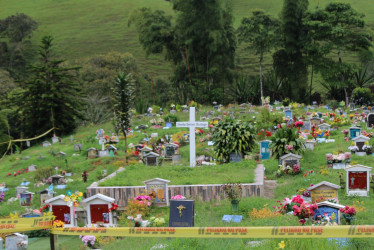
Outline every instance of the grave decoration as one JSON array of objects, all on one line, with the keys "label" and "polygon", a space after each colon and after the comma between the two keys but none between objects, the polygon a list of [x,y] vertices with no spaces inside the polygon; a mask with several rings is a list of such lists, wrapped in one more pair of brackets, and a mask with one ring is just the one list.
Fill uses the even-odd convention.
[{"label": "grave decoration", "polygon": [[92,159],[97,158],[98,156],[98,152],[96,148],[92,147],[88,149],[87,152],[87,158]]},{"label": "grave decoration", "polygon": [[223,185],[222,184],[221,189],[224,193],[226,198],[230,201],[232,209],[232,211],[238,211],[239,205],[239,203],[242,197],[242,187],[240,183],[227,183]]},{"label": "grave decoration", "polygon": [[324,130],[329,131],[331,129],[331,125],[324,123],[317,125],[320,130]]},{"label": "grave decoration", "polygon": [[172,199],[171,201],[170,199],[169,227],[193,227],[194,225],[194,213],[195,215],[194,206],[194,201],[192,200],[180,200]]},{"label": "grave decoration", "polygon": [[352,141],[355,137],[356,137],[360,135],[361,135],[361,128],[357,127],[353,127],[355,126],[349,128],[349,134]]},{"label": "grave decoration", "polygon": [[312,126],[311,127],[311,122],[309,121],[303,121],[303,124],[301,128],[300,127],[300,131],[310,131]]},{"label": "grave decoration", "polygon": [[308,188],[309,191],[311,195],[311,201],[313,202],[338,200],[338,191],[341,187],[338,185],[325,181],[319,183]]},{"label": "grave decoration", "polygon": [[345,218],[346,223],[350,225],[351,223],[355,218],[355,216],[357,213],[356,209],[353,207],[345,206],[344,208],[340,208],[340,211],[343,216],[344,220]]},{"label": "grave decoration", "polygon": [[[6,235],[5,240],[5,242],[6,250],[27,250],[28,246],[28,237],[29,236],[18,233],[14,233]],[[1,244],[1,248],[2,250],[2,246]],[[1,243],[2,245],[2,242]]]},{"label": "grave decoration", "polygon": [[345,207],[346,206],[326,201],[321,202],[317,203],[318,209],[314,210],[315,214],[314,216],[315,224],[313,225],[333,225],[340,224],[341,220],[341,209],[344,209]]},{"label": "grave decoration", "polygon": [[111,211],[116,211],[118,206],[114,203],[115,199],[101,194],[97,194],[82,201],[87,212],[87,226],[91,227],[95,226],[101,226],[110,227],[115,226],[113,215]]},{"label": "grave decoration", "polygon": [[372,148],[371,150],[371,145],[369,145],[369,142],[370,138],[363,135],[360,135],[352,139],[352,145],[347,148],[356,154],[356,155],[360,156],[364,156],[367,154],[371,154]]},{"label": "grave decoration", "polygon": [[224,215],[222,219],[222,221],[229,223],[227,222],[233,222],[240,223],[242,220],[243,216],[239,215]]},{"label": "grave decoration", "polygon": [[36,165],[30,165],[29,167],[28,165],[28,170],[29,172],[36,171]]},{"label": "grave decoration", "polygon": [[208,122],[196,122],[195,119],[195,107],[190,107],[190,111],[189,118],[190,118],[189,122],[178,122],[176,123],[176,127],[187,127],[189,128],[190,144],[190,167],[194,167],[196,164],[196,154],[195,135],[195,128],[201,127],[202,128],[208,128]]},{"label": "grave decoration", "polygon": [[116,154],[117,154],[117,148],[115,147],[111,144],[109,144],[106,148],[107,152],[108,150],[108,155],[112,157]]},{"label": "grave decoration", "polygon": [[45,203],[50,205],[50,211],[52,211],[53,215],[56,216],[55,220],[58,220],[64,222],[65,227],[72,227],[76,226],[75,220],[74,217],[74,206],[69,206],[71,201],[68,197],[66,200],[65,195],[60,195],[53,198],[46,200]]},{"label": "grave decoration", "polygon": [[367,120],[367,128],[369,129],[374,127],[374,113],[370,113],[369,115],[368,113]]},{"label": "grave decoration", "polygon": [[45,141],[42,143],[43,147],[48,147],[52,145],[50,142],[46,141]]},{"label": "grave decoration", "polygon": [[154,197],[154,202],[153,204],[160,207],[169,205],[169,200],[168,183],[171,181],[159,178],[155,178],[143,182],[145,185],[145,191],[146,189],[148,193],[152,193],[151,194],[150,196]]},{"label": "grave decoration", "polygon": [[27,191],[25,191],[19,194],[19,202],[21,206],[30,206],[32,205],[32,201],[34,193]]},{"label": "grave decoration", "polygon": [[56,192],[48,190],[49,189],[45,189],[36,193],[40,194],[40,200],[42,206],[45,202],[45,201],[50,199],[53,198]]},{"label": "grave decoration", "polygon": [[352,153],[348,152],[343,153],[345,154],[341,153],[337,155],[334,155],[330,153],[326,154],[326,159],[328,167],[335,169],[344,169],[348,163],[349,164],[351,161],[351,154]]},{"label": "grave decoration", "polygon": [[370,178],[371,167],[370,167],[357,164],[352,166],[348,166],[345,168],[346,174],[346,191],[348,196],[353,195],[364,196],[368,196],[369,194],[370,182],[371,176]]},{"label": "grave decoration", "polygon": [[318,124],[316,125],[320,124],[322,119],[317,117],[313,117],[309,119],[310,122],[312,126]]},{"label": "grave decoration", "polygon": [[152,148],[150,148],[146,146],[143,146],[145,147],[141,148],[138,150],[141,154],[141,158],[144,158],[144,156],[153,151]]},{"label": "grave decoration", "polygon": [[170,159],[171,159],[174,154],[175,156],[178,146],[179,145],[172,143],[166,143],[164,146],[164,152],[165,158]]},{"label": "grave decoration", "polygon": [[160,155],[156,153],[152,152],[151,152],[147,154],[143,157],[143,162],[148,166],[158,166],[159,164],[159,159]]},{"label": "grave decoration", "polygon": [[264,140],[260,141],[260,151],[261,159],[263,160],[270,159],[271,155],[270,145],[271,141],[269,140]]}]

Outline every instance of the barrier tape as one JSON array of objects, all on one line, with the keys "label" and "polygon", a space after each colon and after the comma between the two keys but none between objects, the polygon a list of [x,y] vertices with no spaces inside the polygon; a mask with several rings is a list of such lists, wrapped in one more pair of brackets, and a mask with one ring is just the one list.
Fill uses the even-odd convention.
[{"label": "barrier tape", "polygon": [[52,228],[51,233],[59,235],[83,235],[106,236],[139,237],[164,237],[187,238],[367,238],[374,237],[374,226],[355,226],[296,226],[274,227],[176,227],[124,227],[114,228],[96,227],[92,228],[84,227],[60,228]]},{"label": "barrier tape", "polygon": [[43,217],[22,218],[10,219],[4,218],[0,219],[0,233],[7,233],[18,232],[36,230],[53,228],[52,227],[54,219],[54,216],[45,216]]}]

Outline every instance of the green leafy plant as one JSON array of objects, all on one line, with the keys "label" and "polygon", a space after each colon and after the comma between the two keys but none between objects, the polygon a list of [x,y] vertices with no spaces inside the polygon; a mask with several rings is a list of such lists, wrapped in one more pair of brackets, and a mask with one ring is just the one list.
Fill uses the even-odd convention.
[{"label": "green leafy plant", "polygon": [[231,201],[240,201],[242,194],[242,187],[240,183],[233,183],[229,182],[221,186],[221,188],[225,194],[227,199],[228,199]]},{"label": "green leafy plant", "polygon": [[289,148],[292,146],[292,153],[297,154],[301,154],[304,150],[303,141],[298,138],[299,136],[297,130],[292,128],[284,127],[286,128],[282,128],[278,129],[271,139],[272,141],[271,145],[272,153],[277,159],[283,155],[288,153],[291,151],[287,148]]},{"label": "green leafy plant", "polygon": [[179,119],[177,115],[170,114],[166,116],[165,115],[164,120],[166,122],[170,122],[175,124]]},{"label": "green leafy plant", "polygon": [[218,161],[229,162],[229,155],[232,153],[240,154],[247,153],[252,151],[255,145],[255,134],[254,130],[249,123],[240,121],[240,120],[227,119],[218,123],[213,132],[212,139],[214,143],[214,148]]}]

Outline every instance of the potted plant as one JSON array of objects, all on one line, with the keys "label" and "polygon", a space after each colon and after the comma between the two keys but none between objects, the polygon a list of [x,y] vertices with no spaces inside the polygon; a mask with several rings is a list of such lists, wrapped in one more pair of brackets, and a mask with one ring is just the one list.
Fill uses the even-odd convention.
[{"label": "potted plant", "polygon": [[227,199],[230,200],[232,207],[232,211],[238,211],[238,205],[241,199],[242,195],[242,187],[240,183],[232,183],[228,182],[228,183],[221,186],[221,187],[225,194]]}]

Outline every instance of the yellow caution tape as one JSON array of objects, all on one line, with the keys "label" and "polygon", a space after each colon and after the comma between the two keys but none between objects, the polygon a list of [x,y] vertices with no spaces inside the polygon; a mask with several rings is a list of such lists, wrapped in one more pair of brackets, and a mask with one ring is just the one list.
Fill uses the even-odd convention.
[{"label": "yellow caution tape", "polygon": [[51,233],[61,235],[83,235],[106,236],[139,237],[165,237],[188,238],[359,238],[374,237],[374,226],[358,226],[296,226],[274,227],[180,227],[176,228],[168,227],[123,227],[115,228],[95,227],[91,228],[87,227],[57,228],[52,228]]},{"label": "yellow caution tape", "polygon": [[0,233],[8,233],[26,231],[45,229],[48,229],[52,227],[54,219],[54,216],[45,216],[43,217],[21,218],[12,219],[2,218],[0,220]]}]

